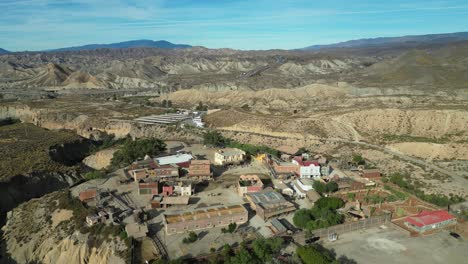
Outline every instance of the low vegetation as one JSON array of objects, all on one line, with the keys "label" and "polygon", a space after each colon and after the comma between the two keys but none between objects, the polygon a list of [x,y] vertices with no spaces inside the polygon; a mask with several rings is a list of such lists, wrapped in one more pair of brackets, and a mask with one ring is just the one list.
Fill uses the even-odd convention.
[{"label": "low vegetation", "polygon": [[106,172],[102,170],[95,170],[97,171],[92,171],[85,174],[84,178],[87,180],[91,180],[95,179],[104,178],[106,176]]},{"label": "low vegetation", "polygon": [[447,206],[451,204],[459,203],[465,201],[464,198],[457,195],[453,195],[449,197],[441,194],[426,194],[423,190],[418,189],[407,180],[408,176],[409,175],[398,172],[391,175],[388,180],[392,183],[400,187],[406,191],[427,202],[434,204],[438,206]]},{"label": "low vegetation", "polygon": [[307,230],[313,230],[317,229],[324,228],[342,223],[344,219],[343,215],[339,214],[336,210],[344,206],[344,201],[338,198],[334,197],[322,197],[315,203],[313,208],[309,209],[299,209],[295,214],[293,218],[293,223],[298,227]]},{"label": "low vegetation", "polygon": [[0,155],[2,158],[0,162],[0,179],[13,176],[35,172],[56,172],[68,170],[66,166],[51,159],[49,152],[51,147],[67,143],[71,143],[80,140],[80,137],[72,132],[66,131],[55,131],[48,130],[26,123],[15,123],[7,125],[0,126]]},{"label": "low vegetation", "polygon": [[159,154],[166,149],[166,144],[162,140],[153,138],[149,139],[141,139],[133,140],[130,138],[126,138],[125,142],[122,145],[114,154],[112,159],[111,164],[114,168],[119,167],[126,166],[130,164],[134,161],[142,158],[146,155],[154,156]]},{"label": "low vegetation", "polygon": [[217,131],[207,131],[203,136],[205,146],[206,145],[217,147],[229,147],[236,148],[240,149],[244,151],[249,155],[255,155],[261,153],[268,153],[275,156],[279,156],[279,151],[263,145],[244,144],[231,139],[226,138]]}]

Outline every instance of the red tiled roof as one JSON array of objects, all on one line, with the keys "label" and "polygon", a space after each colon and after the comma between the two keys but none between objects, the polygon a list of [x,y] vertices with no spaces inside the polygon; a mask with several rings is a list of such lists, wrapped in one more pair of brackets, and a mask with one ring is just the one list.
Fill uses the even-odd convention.
[{"label": "red tiled roof", "polygon": [[292,159],[298,162],[297,163],[301,166],[303,166],[303,161],[301,156],[296,156]]},{"label": "red tiled roof", "polygon": [[304,167],[305,165],[305,167],[309,166],[313,164],[315,166],[319,166],[319,163],[316,161],[312,161],[306,160],[308,161],[303,161],[301,156],[295,156],[293,159],[300,165],[298,166]]},{"label": "red tiled roof", "polygon": [[444,210],[439,210],[437,211],[424,211],[419,214],[415,216],[413,216],[407,217],[405,221],[410,223],[416,226],[421,227],[438,223],[452,219],[456,218],[455,217]]},{"label": "red tiled roof", "polygon": [[303,164],[303,166],[309,166],[313,164],[315,166],[319,166],[319,163],[316,161],[304,161]]}]

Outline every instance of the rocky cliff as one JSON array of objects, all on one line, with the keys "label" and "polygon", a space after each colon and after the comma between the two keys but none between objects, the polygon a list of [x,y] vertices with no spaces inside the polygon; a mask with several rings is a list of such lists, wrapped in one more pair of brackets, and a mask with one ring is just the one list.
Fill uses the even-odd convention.
[{"label": "rocky cliff", "polygon": [[128,243],[118,237],[121,227],[101,226],[99,230],[84,226],[84,218],[88,209],[73,200],[74,198],[68,196],[68,192],[55,192],[36,199],[32,200],[21,205],[9,212],[7,222],[2,229],[2,241],[0,245],[0,263],[42,263],[46,264],[65,263],[76,263],[80,264],[93,263],[103,264],[112,263],[124,263],[128,255]]}]

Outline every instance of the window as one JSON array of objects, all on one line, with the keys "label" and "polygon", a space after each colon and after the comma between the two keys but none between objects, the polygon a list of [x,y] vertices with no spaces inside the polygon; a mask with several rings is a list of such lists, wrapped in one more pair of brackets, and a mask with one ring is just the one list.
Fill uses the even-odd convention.
[{"label": "window", "polygon": [[199,225],[196,225],[195,228],[199,228]]},{"label": "window", "polygon": [[176,232],[176,229],[175,228],[171,228],[171,232],[174,233]]},{"label": "window", "polygon": [[242,217],[241,216],[240,221],[243,221],[245,219]]},{"label": "window", "polygon": [[186,226],[185,225],[184,230],[188,230],[188,227]]}]

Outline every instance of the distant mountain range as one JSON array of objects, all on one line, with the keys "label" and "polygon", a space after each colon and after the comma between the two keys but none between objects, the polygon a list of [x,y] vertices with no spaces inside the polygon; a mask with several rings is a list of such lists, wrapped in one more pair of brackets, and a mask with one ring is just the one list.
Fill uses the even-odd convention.
[{"label": "distant mountain range", "polygon": [[386,37],[363,39],[351,40],[337,43],[333,44],[319,45],[314,45],[299,49],[301,50],[321,50],[325,49],[348,48],[356,48],[376,46],[386,46],[391,45],[402,46],[408,46],[424,44],[440,44],[444,43],[468,40],[468,32],[459,32],[455,33],[432,34],[424,35],[414,35],[398,37]]},{"label": "distant mountain range", "polygon": [[157,41],[149,40],[131,40],[133,41],[128,41],[116,43],[106,44],[90,44],[82,46],[69,47],[57,49],[49,50],[47,51],[70,51],[91,50],[105,48],[111,48],[115,49],[124,48],[129,48],[144,47],[155,48],[172,49],[189,48],[193,46],[182,44],[175,44],[168,41],[162,40]]},{"label": "distant mountain range", "polygon": [[0,48],[0,54],[6,54],[10,52],[4,49]]}]

